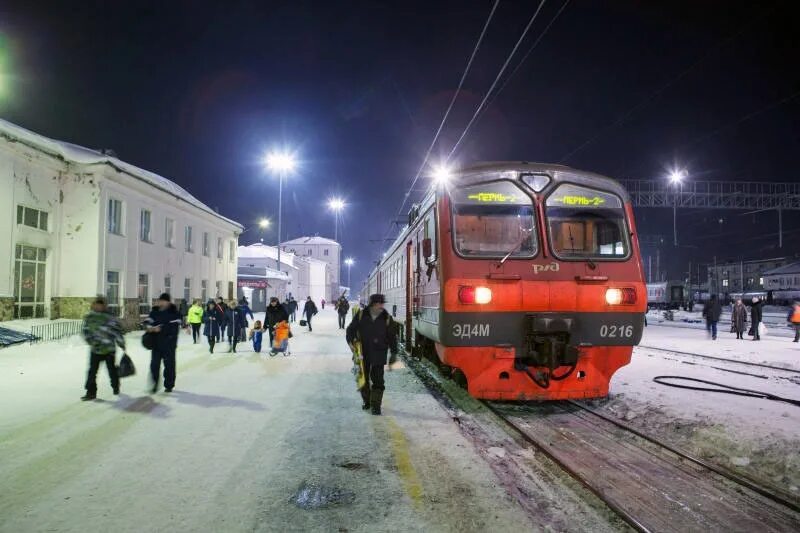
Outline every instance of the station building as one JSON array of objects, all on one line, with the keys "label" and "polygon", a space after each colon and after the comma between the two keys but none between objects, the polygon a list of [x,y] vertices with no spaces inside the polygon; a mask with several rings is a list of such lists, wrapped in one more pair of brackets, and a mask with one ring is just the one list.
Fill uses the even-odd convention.
[{"label": "station building", "polygon": [[327,301],[334,301],[339,298],[341,259],[341,245],[333,240],[318,236],[304,236],[281,243],[282,251],[292,253],[299,257],[324,262],[328,267],[326,277],[324,297]]},{"label": "station building", "polygon": [[[328,263],[306,256],[299,256],[290,251],[281,250],[281,260],[280,271],[278,271],[277,258],[278,248],[260,243],[256,243],[248,246],[240,246],[238,251],[239,257],[239,282],[242,287],[253,284],[250,280],[254,274],[267,276],[264,280],[268,286],[261,287],[262,283],[256,283],[258,289],[263,289],[265,299],[275,295],[282,301],[291,294],[297,301],[305,300],[309,295],[317,304],[330,293],[329,284],[330,276]],[[256,305],[257,299],[263,297],[258,293],[254,293],[251,304]],[[262,269],[257,271],[251,269]]]},{"label": "station building", "polygon": [[128,327],[138,323],[161,292],[168,292],[177,300],[206,299],[217,295],[232,298],[236,295],[237,245],[243,226],[215,212],[172,181],[120,160],[111,154],[47,138],[0,119],[0,211],[7,214],[0,219],[0,265],[0,320],[19,318],[82,318],[96,294],[106,294],[112,309]]},{"label": "station building", "polygon": [[723,296],[736,293],[760,292],[766,290],[766,273],[797,260],[790,257],[777,257],[753,260],[721,262],[714,265],[709,265],[708,272],[710,292]]}]

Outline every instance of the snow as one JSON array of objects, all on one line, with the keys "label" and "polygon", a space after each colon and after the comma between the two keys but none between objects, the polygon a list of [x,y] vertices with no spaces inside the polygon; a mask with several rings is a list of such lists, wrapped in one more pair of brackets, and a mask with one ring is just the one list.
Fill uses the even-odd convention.
[{"label": "snow", "polygon": [[339,246],[339,243],[331,239],[326,238],[318,236],[308,236],[306,237],[302,237],[283,242],[281,246],[292,245],[334,245]]},{"label": "snow", "polygon": [[0,119],[0,136],[16,142],[21,142],[29,146],[59,158],[67,162],[87,165],[98,164],[107,164],[125,173],[142,180],[240,228],[240,224],[221,215],[194,197],[184,189],[172,181],[164,177],[136,166],[104,153],[64,141],[55,140],[33,132],[10,122]]},{"label": "snow", "polygon": [[[0,351],[0,513],[0,531],[113,531],[118,532],[163,531],[491,531],[532,530],[528,517],[496,482],[492,468],[464,437],[450,416],[407,369],[399,367],[388,373],[383,417],[363,413],[350,370],[349,354],[331,309],[317,315],[313,334],[295,326],[291,357],[257,355],[245,344],[237,355],[222,353],[209,354],[205,344],[192,345],[189,334],[180,335],[176,391],[152,395],[145,393],[148,358],[135,332],[126,337],[139,374],[123,380],[121,397],[112,396],[104,367],[98,375],[98,402],[80,402],[87,355],[85,344],[77,337],[58,342],[13,347]],[[306,511],[289,499],[311,486],[321,495],[354,493],[354,501]]]},{"label": "snow", "polygon": [[603,411],[702,457],[741,471],[800,497],[797,488],[800,484],[800,408],[787,403],[725,394],[672,388],[653,382],[653,377],[666,375],[693,377],[742,388],[758,390],[793,399],[800,399],[800,375],[774,370],[651,350],[648,346],[721,357],[726,359],[768,364],[800,370],[800,346],[785,338],[766,338],[762,341],[736,340],[734,335],[722,331],[714,342],[704,332],[675,327],[648,327],[639,347],[635,349],[631,364],[619,370],[612,379],[609,399],[590,402]]}]

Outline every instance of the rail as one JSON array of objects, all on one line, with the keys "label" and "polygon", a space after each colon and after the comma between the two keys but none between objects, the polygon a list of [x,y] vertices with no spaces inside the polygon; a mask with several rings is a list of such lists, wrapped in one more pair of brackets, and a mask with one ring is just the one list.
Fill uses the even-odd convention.
[{"label": "rail", "polygon": [[57,321],[44,324],[35,325],[31,327],[31,337],[30,344],[57,340],[82,333],[83,320],[64,320],[62,321]]}]

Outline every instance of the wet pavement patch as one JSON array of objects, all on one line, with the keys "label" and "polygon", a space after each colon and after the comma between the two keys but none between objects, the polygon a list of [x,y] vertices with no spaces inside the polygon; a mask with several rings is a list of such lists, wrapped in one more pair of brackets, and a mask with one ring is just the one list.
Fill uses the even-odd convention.
[{"label": "wet pavement patch", "polygon": [[328,487],[312,482],[304,481],[293,496],[291,497],[290,502],[302,509],[308,510],[323,509],[336,506],[352,504],[355,500],[355,493],[338,487]]}]

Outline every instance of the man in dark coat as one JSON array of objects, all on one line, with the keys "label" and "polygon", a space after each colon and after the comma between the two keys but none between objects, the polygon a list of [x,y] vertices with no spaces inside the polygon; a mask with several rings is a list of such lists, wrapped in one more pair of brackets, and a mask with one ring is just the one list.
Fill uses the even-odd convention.
[{"label": "man in dark coat", "polygon": [[270,303],[267,308],[265,319],[266,324],[265,325],[269,333],[270,343],[270,349],[272,349],[272,344],[274,339],[275,327],[280,322],[289,320],[289,315],[288,311],[284,305],[282,305],[277,297],[270,297]]},{"label": "man in dark coat", "polygon": [[244,342],[247,340],[247,329],[249,325],[247,318],[249,314],[250,319],[254,321],[254,316],[251,309],[248,304],[246,298],[243,297],[239,300],[237,308],[243,320],[241,324],[239,324],[239,331],[240,335],[239,337],[239,341]]},{"label": "man in dark coat", "polygon": [[346,337],[348,344],[352,346],[355,341],[360,341],[364,364],[365,386],[360,390],[363,401],[362,410],[371,409],[372,414],[380,416],[383,393],[385,389],[384,380],[384,367],[387,363],[387,352],[391,352],[390,364],[396,360],[398,350],[395,324],[392,318],[384,308],[385,298],[383,294],[372,294],[370,298],[368,307],[357,312],[346,330]]},{"label": "man in dark coat", "polygon": [[763,318],[762,307],[763,303],[756,297],[752,297],[751,318],[751,325],[753,333],[753,340],[756,341],[760,340],[759,327],[761,322]]},{"label": "man in dark coat", "polygon": [[241,336],[241,328],[243,323],[246,323],[246,318],[241,307],[237,305],[236,301],[231,300],[225,308],[225,332],[228,338],[229,352],[236,353],[236,348]]},{"label": "man in dark coat", "polygon": [[717,336],[717,324],[721,315],[721,306],[716,295],[711,295],[710,299],[704,306],[702,313],[703,317],[705,317],[707,325],[707,330],[712,337],[712,340],[716,340]]},{"label": "man in dark coat", "polygon": [[305,317],[309,331],[313,331],[312,328],[312,317],[317,314],[318,310],[315,303],[313,301],[310,296],[308,296],[304,306],[303,312],[303,316]]},{"label": "man in dark coat", "polygon": [[737,339],[743,339],[744,334],[747,321],[747,311],[741,299],[737,299],[733,307],[731,314],[732,331],[737,334]]},{"label": "man in dark coat", "polygon": [[346,316],[348,312],[350,307],[349,303],[346,298],[342,295],[335,304],[338,316],[339,324],[339,329],[345,329],[346,320]]},{"label": "man in dark coat", "polygon": [[220,340],[222,333],[222,325],[225,321],[224,315],[222,311],[213,300],[209,300],[204,311],[202,319],[204,326],[204,335],[207,336],[209,345],[209,352],[213,353],[215,344]]},{"label": "man in dark coat", "polygon": [[170,294],[164,293],[159,296],[156,306],[150,313],[145,322],[147,326],[147,331],[156,334],[155,345],[151,352],[151,363],[150,368],[153,385],[152,392],[157,392],[161,364],[162,360],[164,364],[164,387],[166,392],[171,392],[175,386],[176,372],[176,349],[182,318],[176,306],[171,301]]}]

